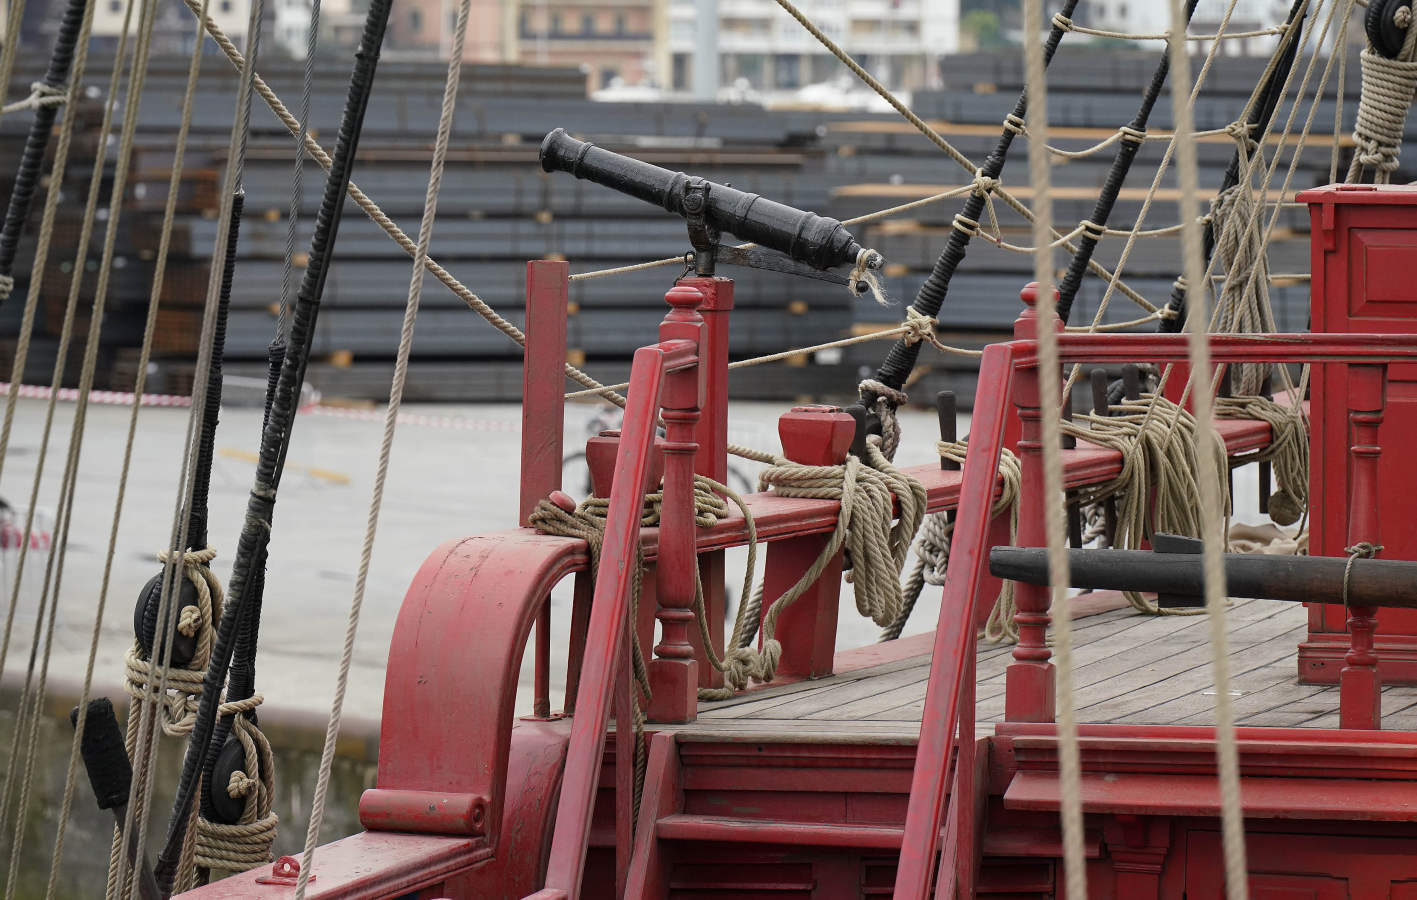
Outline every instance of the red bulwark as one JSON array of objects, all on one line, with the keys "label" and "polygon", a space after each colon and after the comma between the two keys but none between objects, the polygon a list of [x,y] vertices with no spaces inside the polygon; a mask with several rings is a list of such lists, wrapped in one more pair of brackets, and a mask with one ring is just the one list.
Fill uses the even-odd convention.
[{"label": "red bulwark", "polygon": [[[1311,329],[1315,332],[1417,334],[1417,186],[1336,185],[1305,191],[1297,199],[1310,205],[1312,228]],[[1349,498],[1353,483],[1348,414],[1355,386],[1349,367],[1321,366],[1313,370],[1311,397],[1310,554],[1341,557],[1350,543]],[[1309,683],[1337,683],[1349,646],[1346,611],[1342,606],[1313,604],[1309,610],[1309,638],[1299,647],[1299,680]],[[1379,612],[1376,643],[1380,679],[1387,684],[1417,684],[1417,611],[1386,609]],[[1411,447],[1417,440],[1417,365],[1397,362],[1389,366],[1386,404],[1378,441],[1386,448]],[[1417,560],[1417,529],[1405,519],[1407,504],[1389,503],[1378,510],[1378,537],[1367,539],[1383,545],[1382,558]],[[1381,494],[1391,497],[1417,496],[1417,473],[1400,452],[1389,452],[1378,463],[1378,483]]]}]

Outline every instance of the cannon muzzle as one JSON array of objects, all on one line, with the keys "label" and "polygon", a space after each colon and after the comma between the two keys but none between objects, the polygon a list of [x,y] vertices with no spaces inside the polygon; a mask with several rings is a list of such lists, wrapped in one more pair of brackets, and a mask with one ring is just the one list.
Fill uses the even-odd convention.
[{"label": "cannon muzzle", "polygon": [[[782,204],[754,194],[633,159],[570,137],[559,127],[546,136],[540,150],[541,165],[546,172],[562,171],[638,198],[690,220],[701,219],[710,229],[730,233],[820,270],[855,264],[863,248],[841,222]],[[882,265],[878,254],[867,264],[874,269]],[[695,238],[696,250],[709,250]]]}]

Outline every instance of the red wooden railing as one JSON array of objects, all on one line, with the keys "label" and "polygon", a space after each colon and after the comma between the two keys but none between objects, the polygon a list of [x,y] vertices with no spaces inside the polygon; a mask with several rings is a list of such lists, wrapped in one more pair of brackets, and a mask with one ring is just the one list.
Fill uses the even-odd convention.
[{"label": "red wooden railing", "polygon": [[[987,570],[988,514],[1011,401],[1018,409],[1021,425],[1019,448],[1023,482],[1018,541],[1023,546],[1042,546],[1041,444],[1038,439],[1040,398],[1034,340],[988,346],[983,357],[952,550],[937,629],[894,896],[899,900],[917,900],[930,896],[933,874],[937,896],[972,896],[976,849],[966,841],[973,834],[974,658],[978,587]],[[1417,336],[1354,334],[1280,334],[1211,337],[1211,355],[1216,365],[1255,362],[1350,364],[1356,385],[1349,398],[1354,479],[1350,493],[1351,540],[1377,543],[1377,429],[1382,419],[1387,363],[1417,359]],[[1049,622],[1047,589],[1016,586],[1020,639],[1006,677],[1006,721],[1049,722],[1053,721],[1053,668],[1044,635]],[[1352,644],[1340,689],[1340,719],[1343,728],[1379,728],[1379,685],[1372,645],[1373,610],[1355,607],[1351,612]],[[1188,358],[1185,335],[1100,335],[1059,334],[1059,353],[1062,363],[1123,363],[1143,359],[1179,364]],[[958,759],[950,764],[958,734]],[[946,803],[946,785],[952,783],[950,802]]]},{"label": "red wooden railing", "polygon": [[633,760],[629,642],[631,590],[639,566],[640,526],[651,448],[662,409],[667,423],[671,461],[666,464],[663,509],[658,542],[660,586],[661,619],[666,628],[657,661],[656,695],[669,683],[680,686],[693,704],[698,684],[696,662],[687,640],[687,627],[692,621],[694,539],[692,514],[693,434],[703,397],[703,382],[697,354],[703,323],[696,310],[703,296],[691,287],[679,286],[666,297],[673,307],[661,328],[661,343],[637,350],[632,363],[627,407],[621,432],[600,560],[586,633],[578,691],[544,889],[535,897],[576,897],[579,893],[612,698],[616,696],[617,782],[617,845],[628,854],[630,819],[629,763]]}]

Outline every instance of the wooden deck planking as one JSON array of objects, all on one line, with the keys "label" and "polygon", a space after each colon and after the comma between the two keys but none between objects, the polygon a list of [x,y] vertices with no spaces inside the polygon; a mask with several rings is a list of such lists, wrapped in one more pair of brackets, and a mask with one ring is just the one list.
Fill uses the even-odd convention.
[{"label": "wooden deck planking", "polygon": [[[1081,723],[1214,725],[1216,699],[1205,617],[1148,616],[1124,608],[1098,614],[1075,622],[1074,681]],[[801,734],[814,740],[859,737],[894,741],[913,737],[923,715],[929,665],[924,655],[814,681],[764,687],[728,701],[702,704],[698,722],[683,728],[703,736],[724,738]],[[1306,612],[1301,605],[1267,600],[1241,600],[1227,610],[1227,632],[1234,710],[1238,725],[1290,727],[1337,727],[1337,688],[1298,684],[1295,654],[1305,632]],[[980,644],[977,659],[977,718],[983,730],[1003,718],[1005,672],[1012,659],[1010,645]],[[1417,730],[1417,687],[1384,688],[1384,728],[1391,730]]]}]

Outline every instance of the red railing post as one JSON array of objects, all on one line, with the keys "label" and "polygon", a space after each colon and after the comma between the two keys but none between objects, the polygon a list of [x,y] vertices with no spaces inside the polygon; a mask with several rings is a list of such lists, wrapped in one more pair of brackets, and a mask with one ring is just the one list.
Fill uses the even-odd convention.
[{"label": "red railing post", "polygon": [[[1348,415],[1350,426],[1350,487],[1348,497],[1348,543],[1350,548],[1364,544],[1379,545],[1379,465],[1381,450],[1378,434],[1385,405],[1386,367],[1381,365],[1352,365],[1349,369]],[[1371,606],[1348,606],[1350,643],[1340,675],[1340,727],[1347,729],[1377,729],[1381,727],[1381,686],[1374,644],[1378,611]]]},{"label": "red railing post", "polygon": [[[950,768],[951,752],[961,720],[961,704],[973,699],[973,690],[965,690],[965,681],[972,678],[976,613],[970,606],[979,601],[981,581],[986,570],[990,513],[998,482],[998,467],[1013,382],[1014,344],[993,344],[984,350],[972,427],[972,436],[963,472],[956,525],[937,624],[899,864],[893,896],[898,900],[921,900],[929,896]],[[967,825],[968,817],[955,817],[955,823]],[[973,740],[972,729],[960,738]],[[970,877],[958,883],[969,885]]]},{"label": "red railing post", "polygon": [[[778,618],[777,633],[786,636],[776,674],[803,677],[818,677],[831,674],[835,648],[843,556],[839,551],[823,570],[821,576]],[[803,406],[794,408],[779,418],[779,433],[785,458],[805,465],[826,466],[843,464],[855,434],[855,419],[834,406]],[[831,536],[819,533],[770,543],[764,568],[763,616],[767,614],[770,604],[792,587],[827,545]]]},{"label": "red railing post", "polygon": [[[679,285],[697,288],[705,298],[698,308],[704,322],[699,357],[705,380],[705,400],[695,432],[698,449],[695,458],[695,471],[726,485],[728,476],[728,370],[730,343],[730,320],[734,302],[734,280],[722,276],[706,277],[690,276],[679,281]],[[699,554],[699,567],[710,634],[717,654],[723,654],[725,607],[725,553],[720,549]],[[689,637],[699,663],[700,687],[722,686],[722,674],[709,664],[697,629],[692,629]]]},{"label": "red railing post", "polygon": [[573,898],[579,896],[590,829],[591,816],[599,779],[616,669],[622,662],[627,632],[626,623],[639,546],[645,476],[654,439],[665,372],[697,367],[696,348],[690,343],[677,341],[642,348],[634,354],[626,412],[621,436],[596,582],[586,635],[587,652],[583,658],[575,715],[569,740],[545,886]]},{"label": "red railing post", "polygon": [[[697,713],[698,665],[690,638],[694,623],[696,545],[693,492],[694,460],[698,445],[694,438],[704,398],[704,368],[702,364],[666,376],[661,402],[666,431],[663,494],[656,565],[661,639],[650,667],[652,694],[648,717],[655,722],[682,723],[693,721]],[[684,339],[699,345],[704,325],[697,308],[703,297],[698,289],[678,284],[665,295],[671,309],[660,328],[661,341]]]},{"label": "red railing post", "polygon": [[[1005,720],[1012,722],[1052,722],[1055,715],[1055,672],[1046,638],[1049,622],[1050,591],[1048,587],[1018,583],[1015,587],[1016,615],[1019,637],[1006,673]],[[1036,364],[1020,365],[1015,371],[1014,398],[1021,424],[1018,448],[1021,476],[1017,541],[1020,547],[1039,547],[1047,545],[1044,524],[1045,504],[1063,499],[1046,497],[1043,482],[1039,376]],[[1030,284],[1021,294],[1026,308],[1015,324],[1015,338],[1035,339],[1040,322],[1035,305],[1036,285]],[[1046,311],[1051,326],[1061,331],[1062,325],[1050,305]]]},{"label": "red railing post", "polygon": [[[564,378],[560,376],[566,358],[568,262],[551,260],[532,260],[526,265],[526,345],[524,357],[519,525],[525,527],[538,502],[561,488],[564,417]],[[537,620],[534,653],[533,718],[550,718],[549,682],[551,609],[549,595]]]},{"label": "red railing post", "polygon": [[519,523],[524,526],[538,502],[561,487],[564,416],[564,378],[561,374],[566,361],[567,329],[568,262],[553,260],[532,260],[526,264],[526,344],[524,357],[521,459],[521,485]]}]

